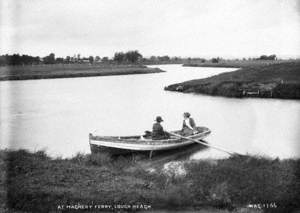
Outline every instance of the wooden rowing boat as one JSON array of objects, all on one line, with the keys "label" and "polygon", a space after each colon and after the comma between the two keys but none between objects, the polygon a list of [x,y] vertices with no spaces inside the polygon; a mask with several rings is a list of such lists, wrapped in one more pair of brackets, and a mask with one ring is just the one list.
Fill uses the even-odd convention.
[{"label": "wooden rowing boat", "polygon": [[[89,140],[90,148],[92,153],[107,152],[114,155],[130,153],[135,152],[141,152],[145,153],[149,152],[151,157],[153,151],[163,151],[179,149],[181,148],[195,143],[196,142],[188,139],[188,138],[196,140],[201,140],[208,136],[212,132],[208,128],[204,127],[197,127],[197,133],[184,138],[180,138],[172,135],[169,139],[159,140],[152,140],[151,138],[145,137],[139,135],[135,136],[100,136],[90,133],[89,136]],[[171,133],[180,134],[180,130],[176,131],[172,131]]]}]

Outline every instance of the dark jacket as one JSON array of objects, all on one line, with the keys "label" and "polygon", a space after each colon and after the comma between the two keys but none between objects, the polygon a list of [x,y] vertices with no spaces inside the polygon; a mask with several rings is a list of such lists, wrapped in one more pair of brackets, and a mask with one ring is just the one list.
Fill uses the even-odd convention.
[{"label": "dark jacket", "polygon": [[169,138],[169,135],[165,132],[164,131],[162,125],[158,122],[157,122],[153,124],[152,133],[152,139],[154,140],[158,140],[165,139]]}]

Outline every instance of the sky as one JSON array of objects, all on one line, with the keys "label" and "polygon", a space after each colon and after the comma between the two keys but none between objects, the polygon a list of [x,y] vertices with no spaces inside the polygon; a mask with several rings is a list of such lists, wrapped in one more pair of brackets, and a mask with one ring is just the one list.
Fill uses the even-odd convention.
[{"label": "sky", "polygon": [[68,55],[72,56],[79,53],[83,56],[97,55],[101,57],[107,56],[111,57],[114,53],[119,51],[138,50],[143,56],[162,55],[189,57],[215,57],[232,58],[253,57],[265,54],[275,54],[281,58],[300,57],[300,0],[21,0],[0,0],[0,54],[10,54],[15,53],[39,56],[45,56],[52,52],[57,56],[64,57]]}]

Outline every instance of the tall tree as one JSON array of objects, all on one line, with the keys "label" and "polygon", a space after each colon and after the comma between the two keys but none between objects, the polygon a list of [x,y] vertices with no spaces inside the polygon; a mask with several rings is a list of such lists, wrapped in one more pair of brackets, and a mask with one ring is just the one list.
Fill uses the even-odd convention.
[{"label": "tall tree", "polygon": [[54,64],[55,62],[55,54],[54,53],[50,53],[49,55],[43,58],[44,59],[44,63],[47,64]]},{"label": "tall tree", "polygon": [[71,57],[70,56],[66,56],[65,61],[66,63],[70,63],[71,59]]},{"label": "tall tree", "polygon": [[114,55],[114,56],[113,60],[119,63],[125,62],[126,60],[126,55],[122,52],[116,52]]},{"label": "tall tree", "polygon": [[89,56],[89,61],[92,65],[94,62],[94,57],[93,56]]},{"label": "tall tree", "polygon": [[126,60],[132,63],[135,63],[142,58],[142,55],[136,50],[132,51],[130,51],[126,52]]},{"label": "tall tree", "polygon": [[107,63],[109,60],[110,59],[106,56],[102,58],[102,62]]},{"label": "tall tree", "polygon": [[95,62],[100,62],[101,58],[98,56],[95,57]]}]

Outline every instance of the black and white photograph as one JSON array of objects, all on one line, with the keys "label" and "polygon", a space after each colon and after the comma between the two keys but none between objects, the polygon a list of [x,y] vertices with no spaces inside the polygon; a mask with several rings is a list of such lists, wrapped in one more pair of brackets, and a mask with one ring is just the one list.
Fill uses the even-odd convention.
[{"label": "black and white photograph", "polygon": [[0,213],[11,213],[118,212],[159,213],[296,213],[300,211],[300,0],[0,0]]}]

